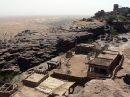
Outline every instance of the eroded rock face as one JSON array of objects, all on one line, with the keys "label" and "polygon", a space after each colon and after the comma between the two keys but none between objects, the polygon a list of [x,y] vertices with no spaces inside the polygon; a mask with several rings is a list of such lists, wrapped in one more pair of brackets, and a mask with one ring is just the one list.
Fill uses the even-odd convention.
[{"label": "eroded rock face", "polygon": [[1,59],[3,62],[3,60],[6,62],[0,63],[4,65],[3,66],[2,68],[8,68],[7,65],[8,64],[10,66],[16,64],[21,68],[19,69],[23,71],[25,70],[40,63],[45,61],[53,57],[57,54],[55,46],[57,45],[57,42],[56,42],[52,40],[52,44],[47,41],[44,36],[42,36],[37,32],[32,32],[28,30],[24,31],[22,33],[18,33],[18,36],[17,34],[9,45],[9,48],[7,48],[3,46],[3,48],[5,48],[2,53],[2,51],[1,50],[1,55],[0,57],[4,59]]},{"label": "eroded rock face", "polygon": [[[93,31],[88,33],[86,30],[82,32],[82,29],[79,33],[79,31],[74,32],[63,30],[57,30],[56,33],[52,33],[44,34],[38,32],[34,32],[29,30],[26,30],[22,32],[17,34],[12,40],[4,41],[5,42],[0,42],[1,43],[0,52],[0,69],[9,70],[7,69],[14,67],[12,66],[16,66],[20,67],[20,71],[24,71],[30,68],[31,67],[38,65],[58,55],[58,53],[69,50],[70,48],[74,47],[76,43],[81,43],[79,42],[85,41],[90,38],[92,38],[98,35],[97,33],[93,32]],[[101,25],[99,29],[98,25],[96,29],[95,27],[91,30],[95,30],[95,32],[97,28],[99,30],[96,32],[100,32],[102,31],[101,27],[104,28]],[[100,34],[102,34],[101,32]]]}]

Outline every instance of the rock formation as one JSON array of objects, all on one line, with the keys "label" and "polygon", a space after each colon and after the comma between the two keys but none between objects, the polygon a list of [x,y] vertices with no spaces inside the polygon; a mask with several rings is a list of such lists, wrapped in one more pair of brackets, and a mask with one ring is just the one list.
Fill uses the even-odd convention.
[{"label": "rock formation", "polygon": [[[34,32],[29,30],[26,30],[22,32],[17,34],[12,40],[9,40],[5,42],[1,42],[0,53],[0,68],[2,72],[6,71],[11,72],[11,71],[16,69],[17,72],[18,68],[17,70],[18,66],[22,72],[30,68],[31,67],[38,65],[41,63],[46,61],[56,56],[61,52],[62,52],[66,51],[75,46],[76,43],[82,42],[87,40],[90,38],[98,36],[98,35],[103,33],[103,29],[104,25],[100,25],[100,26],[89,27],[85,30],[82,28],[71,31],[71,29],[68,30],[70,31],[64,30],[60,30],[62,29],[56,30],[56,33],[49,33],[45,35],[38,32]],[[87,32],[88,31],[90,32]]]}]

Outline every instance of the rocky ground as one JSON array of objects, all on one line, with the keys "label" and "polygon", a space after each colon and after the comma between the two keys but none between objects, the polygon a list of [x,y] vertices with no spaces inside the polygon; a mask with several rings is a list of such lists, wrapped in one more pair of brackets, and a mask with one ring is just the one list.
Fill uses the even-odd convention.
[{"label": "rocky ground", "polygon": [[[126,15],[124,22],[121,18],[115,17],[115,19],[111,21],[104,20],[108,23],[106,25],[103,19],[104,17],[108,17],[109,18],[114,15],[118,15],[122,16],[122,12],[127,12],[127,15],[129,15],[129,8],[124,9],[120,8],[115,9],[111,12],[106,12],[102,10],[95,14],[94,18],[96,18],[100,20],[100,21],[95,20],[91,19],[92,18],[88,19],[83,18],[83,19],[78,21],[74,21],[73,24],[51,28],[48,29],[48,32],[44,33],[42,33],[39,31],[34,31],[26,30],[22,32],[17,34],[9,40],[4,40],[4,39],[0,41],[0,69],[1,73],[4,72],[17,72],[21,71],[25,71],[30,68],[46,61],[58,55],[59,53],[64,52],[72,48],[77,44],[83,42],[94,42],[102,47],[107,47],[103,49],[105,49],[110,48],[108,49],[113,49],[118,51],[124,55],[125,59],[123,63],[122,68],[118,71],[114,80],[110,79],[104,79],[106,80],[98,79],[93,79],[88,81],[82,85],[79,85],[75,87],[74,93],[69,95],[68,97],[130,97],[130,83],[126,83],[124,79],[127,76],[125,75],[130,73],[130,52],[129,54],[130,46],[130,33],[124,34],[124,35],[120,33],[125,33],[129,31],[130,31],[129,19]],[[23,93],[26,90],[27,94],[29,89],[23,89]],[[60,25],[64,22],[58,22],[58,25]],[[31,97],[34,96],[38,96],[36,95],[32,95],[32,93],[30,93]],[[20,80],[24,76],[20,75]],[[39,25],[40,24],[38,19],[37,21]],[[53,25],[57,25],[55,23],[54,21]],[[24,73],[28,73],[29,72],[24,72],[23,75],[24,75]],[[40,92],[39,96],[42,95]],[[125,11],[120,11],[120,10],[124,10]],[[35,91],[32,92],[35,94]],[[4,36],[6,35],[5,33]],[[92,40],[97,40],[95,41]]]},{"label": "rocky ground", "polygon": [[104,34],[104,24],[100,22],[99,24],[96,20],[96,22],[90,22],[89,24],[84,21],[79,22],[81,23],[74,22],[74,25],[72,25],[68,28],[69,27],[62,27],[49,29],[50,33],[45,34],[34,31],[26,30],[17,34],[10,40],[0,41],[1,45],[0,46],[0,66],[1,72],[14,72],[25,71],[30,68],[40,64],[58,55],[59,53],[64,52],[75,46],[75,44],[92,40],[93,39],[97,39],[94,44],[99,44],[101,47],[105,45],[109,46],[111,49],[115,49],[120,51],[121,52],[125,55],[125,60],[121,70],[117,73],[116,78],[115,80],[108,79],[104,80],[100,80],[100,79],[88,81],[87,83],[82,86],[76,86],[74,93],[69,95],[68,97],[128,97],[130,96],[130,92],[129,85],[126,84],[123,79],[125,75],[125,74],[129,73],[130,65],[129,67],[130,62],[129,61],[130,57],[129,50],[130,50],[129,43],[129,34],[114,36],[114,37],[108,34]]},{"label": "rocky ground", "polygon": [[[127,42],[123,42],[122,38],[117,41],[120,42],[118,46],[114,44],[113,43],[111,40],[110,45],[111,45],[109,49],[119,50],[120,51],[125,55],[125,59],[123,64],[122,69],[121,69],[118,71],[116,76],[114,80],[108,79],[103,80],[101,79],[95,79],[89,80],[85,83],[82,85],[80,85],[76,86],[73,94],[71,94],[68,96],[66,97],[129,97],[130,95],[130,89],[129,84],[128,84],[124,82],[124,78],[126,74],[130,73],[129,68],[130,70],[130,66],[129,63],[130,65],[129,56],[130,56],[129,52],[128,52],[130,48],[129,43],[130,45],[129,38],[129,33],[124,35],[119,35],[123,37],[123,38],[127,38],[128,40]],[[97,43],[98,41],[99,45],[101,43],[100,39],[95,42]],[[106,42],[106,44],[109,42],[102,41],[104,44],[104,46]]]},{"label": "rocky ground", "polygon": [[91,80],[90,82],[86,83],[85,88],[82,90],[81,90],[79,94],[70,95],[69,97],[129,97],[130,95],[129,93],[130,93],[130,92],[124,92],[117,83],[116,84],[113,80],[109,80],[110,79],[106,80]]},{"label": "rocky ground", "polygon": [[[50,29],[50,32],[46,34],[45,34],[38,32],[27,30],[24,31],[19,33],[9,40],[5,40],[0,42],[0,64],[1,72],[14,72],[12,71],[18,72],[20,69],[20,71],[24,71],[30,68],[46,61],[47,60],[51,59],[53,57],[57,56],[60,52],[64,52],[75,46],[75,44],[82,42],[84,42],[92,38],[94,38],[93,39],[99,35],[104,33],[103,29],[105,24],[101,23],[100,24],[96,24],[92,26],[84,26],[84,28],[81,28],[73,27],[74,31],[71,30],[71,28],[69,29],[62,27]],[[85,30],[80,30],[83,29]]]},{"label": "rocky ground", "polygon": [[[116,41],[114,45],[112,41],[108,43],[110,43],[110,45],[109,49],[113,49],[122,52],[125,57],[125,59],[123,63],[122,68],[118,71],[114,80],[108,79],[104,80],[98,79],[94,79],[87,82],[84,87],[80,87],[80,90],[78,89],[79,87],[75,88],[75,90],[74,94],[69,95],[69,97],[130,97],[130,89],[129,84],[124,81],[125,75],[130,73],[130,60],[129,62],[130,58],[130,52],[129,54],[130,46],[129,47],[130,43],[129,37],[130,39],[130,35],[128,32],[127,34],[119,35],[119,37],[127,38],[128,40],[127,42],[123,42],[119,39],[118,41],[119,44],[117,46]],[[102,41],[104,44],[109,42]],[[96,41],[98,42],[100,43],[102,42],[99,42],[101,40]],[[119,41],[120,40],[120,43]],[[79,92],[76,92],[77,91]]]}]

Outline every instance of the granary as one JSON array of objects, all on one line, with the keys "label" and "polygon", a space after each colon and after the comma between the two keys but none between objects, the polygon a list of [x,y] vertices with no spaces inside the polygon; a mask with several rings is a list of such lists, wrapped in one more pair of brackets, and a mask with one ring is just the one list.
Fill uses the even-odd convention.
[{"label": "granary", "polygon": [[48,67],[47,63],[41,63],[40,65],[35,67],[34,70],[35,73],[42,74],[47,74],[48,72]]},{"label": "granary", "polygon": [[95,45],[82,43],[78,45],[77,44],[75,51],[76,54],[80,54],[78,53],[83,54],[84,54],[88,53],[94,49],[95,47]]},{"label": "granary", "polygon": [[0,87],[0,97],[10,97],[17,89],[17,85],[8,83],[6,83]]},{"label": "granary", "polygon": [[48,74],[44,75],[45,74],[40,74],[34,73],[32,74],[23,80],[23,84],[25,84],[27,86],[32,87],[36,87],[37,86],[49,76]]},{"label": "granary", "polygon": [[119,64],[122,57],[123,56],[118,53],[120,52],[114,51],[106,50],[108,51],[104,51],[97,56],[97,57],[92,60],[91,60],[87,63],[88,65],[88,69],[87,76],[90,77],[95,77],[93,78],[98,77],[111,77],[114,70],[117,65]]},{"label": "granary", "polygon": [[54,58],[47,62],[48,66],[48,69],[52,69],[57,67],[61,65],[61,62],[59,57],[55,57],[57,58]]}]

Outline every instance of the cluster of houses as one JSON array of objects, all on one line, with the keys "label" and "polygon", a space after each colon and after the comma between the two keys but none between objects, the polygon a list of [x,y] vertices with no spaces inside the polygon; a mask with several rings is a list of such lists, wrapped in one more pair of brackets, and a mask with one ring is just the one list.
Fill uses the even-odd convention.
[{"label": "cluster of houses", "polygon": [[[67,53],[65,55],[59,56],[37,66],[38,67],[33,68],[32,72],[24,79],[22,81],[24,87],[30,87],[32,90],[32,88],[42,93],[47,97],[52,96],[52,97],[59,96],[70,95],[68,94],[73,93],[75,85],[76,85],[77,81],[80,81],[87,78],[110,78],[116,75],[116,73],[119,69],[120,68],[123,62],[123,55],[122,55],[117,51],[108,50],[104,50],[100,52],[98,49],[98,54],[93,55],[88,58],[88,54],[91,52],[95,51],[97,54],[95,47],[95,45],[83,44],[79,44],[72,50],[71,50]],[[11,93],[12,94],[14,95],[11,97],[23,97],[21,96],[15,96],[17,95],[17,91],[16,86],[15,86],[11,84],[4,84],[0,89],[0,97],[10,97]],[[66,71],[69,73],[61,72],[57,72],[67,70],[63,67],[66,67],[70,69],[70,72]],[[73,80],[68,80],[62,79],[63,77],[69,78],[75,79]],[[84,60],[80,60],[83,58],[84,58]],[[57,76],[55,78],[55,75],[59,75]],[[80,66],[81,68],[78,67]],[[80,75],[77,74],[79,73]]]}]

